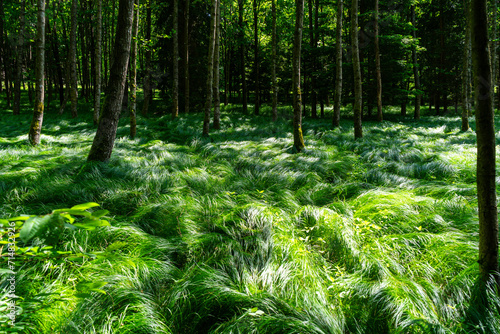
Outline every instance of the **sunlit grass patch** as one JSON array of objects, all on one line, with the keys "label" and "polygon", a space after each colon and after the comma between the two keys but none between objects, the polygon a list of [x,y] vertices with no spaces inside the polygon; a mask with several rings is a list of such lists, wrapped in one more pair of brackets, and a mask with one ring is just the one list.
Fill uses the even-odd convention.
[{"label": "sunlit grass patch", "polygon": [[[440,117],[418,121],[396,118],[396,110],[389,110],[389,121],[364,123],[365,137],[354,141],[351,121],[343,121],[339,129],[330,129],[330,120],[304,119],[305,152],[294,155],[290,120],[282,118],[291,108],[280,108],[280,120],[272,124],[267,116],[255,117],[238,113],[238,106],[230,105],[222,114],[222,131],[212,131],[209,138],[201,137],[201,114],[180,115],[174,122],[168,117],[138,119],[138,136],[132,141],[128,136],[128,118],[121,118],[114,153],[108,163],[86,163],[86,159],[95,131],[90,117],[75,119],[47,116],[40,147],[29,147],[25,132],[29,122],[10,115],[0,119],[0,128],[9,130],[0,136],[0,214],[7,217],[22,214],[42,214],[83,202],[97,202],[110,213],[111,227],[66,235],[64,248],[83,253],[102,252],[109,257],[72,263],[36,265],[19,278],[27,287],[19,293],[31,299],[41,292],[61,294],[66,302],[46,296],[47,308],[27,317],[36,333],[334,333],[466,333],[470,321],[466,319],[477,273],[477,214],[475,194],[475,132],[461,133],[459,118]],[[77,283],[91,280],[107,282],[102,293],[93,293],[87,298],[77,298]],[[494,313],[484,328],[495,328],[498,318]]]}]

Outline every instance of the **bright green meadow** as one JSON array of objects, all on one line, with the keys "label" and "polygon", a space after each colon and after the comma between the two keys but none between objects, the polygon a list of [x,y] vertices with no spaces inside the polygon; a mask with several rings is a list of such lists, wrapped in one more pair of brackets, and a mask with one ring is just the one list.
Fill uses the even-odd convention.
[{"label": "bright green meadow", "polygon": [[[77,119],[47,113],[43,125],[41,145],[32,148],[26,140],[30,117],[27,111],[22,115],[0,114],[0,219],[29,214],[39,215],[93,201],[108,211],[109,226],[90,231],[67,229],[55,248],[81,255],[77,260],[62,256],[42,259],[25,255],[17,261],[16,288],[18,311],[15,328],[0,320],[0,332],[81,334],[300,333],[499,333],[500,317],[495,307],[486,314],[472,299],[477,275],[478,229],[475,177],[476,140],[474,131],[460,132],[460,118],[425,116],[418,122],[390,114],[384,123],[364,122],[364,139],[353,141],[352,121],[343,121],[340,129],[331,130],[330,120],[304,120],[305,152],[294,155],[290,119],[285,117],[272,124],[269,115],[255,117],[239,113],[237,105],[223,108],[221,131],[212,131],[209,139],[201,138],[202,114],[182,115],[173,122],[169,116],[138,119],[138,138],[130,140],[128,118],[121,118],[112,159],[106,164],[85,163],[95,132],[90,116],[83,114]],[[82,294],[82,284],[97,282],[98,288]],[[0,318],[5,319],[5,294],[0,304]],[[7,287],[6,274],[2,272],[1,288]],[[26,246],[41,246],[36,239]],[[282,108],[281,114],[291,113],[291,108]],[[5,255],[0,262],[5,269]]]}]

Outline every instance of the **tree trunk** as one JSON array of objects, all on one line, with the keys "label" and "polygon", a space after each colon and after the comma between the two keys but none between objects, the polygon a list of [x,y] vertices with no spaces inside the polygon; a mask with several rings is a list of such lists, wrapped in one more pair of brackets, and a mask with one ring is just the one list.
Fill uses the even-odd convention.
[{"label": "tree trunk", "polygon": [[469,16],[470,8],[470,0],[464,0],[465,15],[466,19],[465,37],[465,41],[463,59],[462,98],[461,130],[466,131],[470,128],[469,123],[470,107],[469,94],[470,80],[469,76],[470,60],[471,34],[471,24]]},{"label": "tree trunk", "polygon": [[498,273],[499,269],[498,260],[498,224],[495,177],[495,142],[494,113],[492,104],[491,85],[491,70],[488,43],[487,9],[485,0],[472,0],[471,16],[472,32],[472,61],[473,65],[476,106],[477,160],[477,184],[479,223],[479,257],[478,261],[481,281],[485,284],[493,277],[497,286],[500,282]]},{"label": "tree trunk", "polygon": [[220,18],[221,12],[220,5],[220,1],[218,1],[216,11],[217,9],[216,20],[216,30],[214,56],[214,80],[213,84],[214,104],[214,116],[213,127],[216,131],[220,129],[220,103],[221,105],[220,96],[220,89],[219,85],[220,79],[220,26]]},{"label": "tree trunk", "polygon": [[147,0],[146,25],[146,34],[145,38],[147,43],[146,49],[145,62],[145,66],[144,91],[144,101],[142,111],[142,115],[147,115],[149,111],[149,106],[151,98],[151,68],[152,54],[151,47],[152,49],[151,42],[151,27],[152,23],[151,16],[151,2],[154,0]]},{"label": "tree trunk", "polygon": [[[492,22],[489,26],[492,26],[492,33],[493,35],[491,39],[491,45],[490,49],[492,69],[492,83],[491,87],[492,95],[493,97],[495,94],[495,89],[497,82],[497,58],[498,32],[498,0],[492,0],[493,11]],[[492,98],[492,104],[495,111],[496,103],[495,98]]]},{"label": "tree trunk", "polygon": [[210,114],[212,105],[213,93],[213,84],[214,62],[214,54],[216,35],[217,12],[218,0],[212,0],[211,17],[210,29],[209,46],[209,50],[207,60],[207,65],[206,98],[204,115],[203,132],[203,136],[207,137],[209,134],[210,118]]},{"label": "tree trunk", "polygon": [[274,123],[278,118],[277,109],[278,89],[277,82],[276,74],[277,58],[276,60],[277,54],[277,47],[276,24],[276,0],[272,0],[272,96],[272,119]]},{"label": "tree trunk", "polygon": [[137,123],[136,116],[136,109],[137,81],[137,48],[138,42],[137,42],[139,26],[140,6],[140,0],[135,0],[134,11],[135,12],[133,20],[132,33],[132,39],[131,44],[129,66],[130,70],[129,75],[130,96],[129,97],[130,103],[129,107],[130,115],[130,136],[133,140],[136,135],[136,127]]},{"label": "tree trunk", "polygon": [[239,11],[238,18],[239,37],[240,49],[239,47],[240,55],[240,65],[242,88],[242,108],[245,115],[248,111],[248,95],[246,79],[245,60],[245,40],[243,20],[244,8],[244,0],[238,0],[238,13]]},{"label": "tree trunk", "polygon": [[36,85],[34,109],[33,116],[29,131],[29,141],[31,145],[38,145],[40,142],[41,131],[43,119],[44,105],[44,79],[45,57],[45,0],[37,0],[37,25],[36,48],[37,53],[36,56],[36,64],[35,75]]},{"label": "tree trunk", "polygon": [[69,56],[68,56],[70,64],[70,89],[71,111],[72,117],[76,118],[78,114],[77,110],[78,94],[77,63],[77,22],[78,0],[72,0],[71,13],[71,22],[70,43]]},{"label": "tree trunk", "polygon": [[13,113],[15,115],[20,115],[21,88],[21,84],[23,73],[22,69],[24,52],[24,36],[25,14],[25,0],[21,0],[21,4],[19,20],[18,41],[14,46],[14,50],[16,59],[16,73],[14,81],[14,90]]},{"label": "tree trunk", "polygon": [[96,18],[96,36],[95,59],[95,75],[94,106],[93,119],[94,125],[98,125],[100,115],[101,99],[101,94],[102,76],[101,72],[102,60],[102,6],[102,0],[96,0],[97,9]]},{"label": "tree trunk", "polygon": [[64,99],[64,82],[63,73],[60,55],[59,52],[59,43],[56,25],[56,21],[55,23],[54,21],[52,30],[53,32],[53,51],[56,65],[57,69],[57,79],[59,98],[60,103],[61,105]]},{"label": "tree trunk", "polygon": [[184,112],[187,113],[189,112],[190,98],[190,92],[189,85],[190,87],[189,72],[189,18],[190,0],[185,0],[184,21],[184,48],[185,46],[184,53]]},{"label": "tree trunk", "polygon": [[[422,96],[420,92],[420,82],[419,69],[417,51],[417,46],[412,47],[413,68],[416,94],[415,102],[414,117],[415,121],[420,119],[420,112]],[[413,31],[413,36],[414,40],[417,40],[415,10],[414,4],[411,8],[411,15]]]},{"label": "tree trunk", "polygon": [[110,72],[109,82],[106,88],[106,98],[103,105],[102,112],[98,127],[88,158],[89,161],[109,161],[114,145],[121,107],[126,80],[127,69],[129,60],[132,33],[134,6],[134,0],[120,0],[116,34],[113,55],[113,63]]},{"label": "tree trunk", "polygon": [[172,14],[173,16],[173,31],[174,29],[173,38],[173,83],[172,96],[173,102],[171,118],[174,119],[179,116],[178,115],[179,96],[178,92],[179,88],[179,52],[178,29],[178,12],[179,14],[178,5],[178,0],[173,0],[174,10]]},{"label": "tree trunk", "polygon": [[314,50],[316,42],[315,43],[315,38],[313,22],[313,2],[316,0],[309,0],[308,4],[309,18],[310,43],[311,53],[310,73],[309,78],[310,76],[310,86],[311,118],[317,118],[317,101],[316,90],[315,73],[314,75],[315,69],[315,57]]},{"label": "tree trunk", "polygon": [[257,0],[253,0],[254,28],[254,49],[255,53],[254,64],[255,86],[255,102],[254,115],[259,115],[260,111],[260,72],[259,74],[260,66],[259,51],[258,28],[258,9]]},{"label": "tree trunk", "polygon": [[354,114],[354,133],[355,139],[361,138],[363,136],[362,131],[362,92],[361,69],[359,54],[358,22],[358,0],[352,0],[351,21],[352,54],[353,67],[354,73],[354,104],[353,108]]},{"label": "tree trunk", "polygon": [[377,87],[377,121],[381,123],[383,119],[382,102],[382,88],[381,65],[380,55],[379,38],[379,0],[375,0],[375,32],[374,42],[375,46],[376,75]]},{"label": "tree trunk", "polygon": [[305,147],[302,130],[301,92],[300,85],[300,74],[301,52],[302,32],[303,28],[304,6],[304,0],[295,0],[296,8],[296,18],[294,36],[292,67],[293,73],[292,84],[293,100],[294,114],[293,123],[294,147],[297,152],[301,152]]},{"label": "tree trunk", "polygon": [[337,9],[337,15],[336,38],[336,79],[334,101],[334,106],[333,127],[339,127],[340,123],[340,112],[342,93],[342,55],[343,51],[342,44],[342,31],[343,9],[343,0],[338,0]]},{"label": "tree trunk", "polygon": [[[4,19],[5,15],[4,11],[3,0],[0,0],[0,75],[2,71],[2,69],[5,67],[3,66],[6,61],[5,56],[6,52],[6,48],[4,38]],[[0,93],[4,92],[3,91],[3,88],[1,78],[0,80]]]}]

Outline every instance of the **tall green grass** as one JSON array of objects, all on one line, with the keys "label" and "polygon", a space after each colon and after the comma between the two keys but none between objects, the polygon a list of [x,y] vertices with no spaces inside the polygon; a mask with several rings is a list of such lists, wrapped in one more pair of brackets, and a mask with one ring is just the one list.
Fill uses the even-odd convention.
[{"label": "tall green grass", "polygon": [[[478,270],[476,260],[478,246],[475,177],[475,132],[459,132],[460,123],[457,117],[435,117],[416,122],[389,115],[390,121],[364,124],[365,138],[354,141],[351,123],[345,120],[340,129],[330,130],[330,120],[304,120],[306,151],[294,155],[290,120],[283,118],[272,124],[268,116],[252,117],[238,113],[238,106],[228,106],[221,117],[222,131],[212,131],[210,138],[201,138],[201,115],[183,115],[173,122],[166,116],[156,119],[138,118],[138,138],[129,140],[127,119],[121,119],[113,155],[109,163],[85,163],[94,132],[90,115],[75,119],[46,115],[40,147],[27,146],[28,115],[0,117],[0,217],[9,217],[24,214],[44,214],[54,209],[91,201],[110,211],[111,226],[91,232],[78,231],[67,234],[61,247],[81,253],[101,252],[107,256],[77,262],[42,262],[21,264],[17,277],[18,296],[33,301],[31,311],[23,316],[27,333],[413,333],[497,333],[500,326],[495,308],[486,316],[479,316],[480,305],[472,302]],[[82,298],[78,296],[78,282],[105,281],[104,292]]]}]

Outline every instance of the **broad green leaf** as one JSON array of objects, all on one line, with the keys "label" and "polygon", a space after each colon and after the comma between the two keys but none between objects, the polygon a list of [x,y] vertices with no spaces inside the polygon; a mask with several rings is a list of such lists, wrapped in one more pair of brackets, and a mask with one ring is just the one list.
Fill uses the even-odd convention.
[{"label": "broad green leaf", "polygon": [[66,213],[70,215],[80,216],[91,217],[91,213],[87,212],[83,210],[73,209],[62,209],[54,210],[53,213],[56,214],[62,213]]},{"label": "broad green leaf", "polygon": [[25,221],[29,219],[31,217],[35,217],[33,216],[20,216],[16,217],[7,219],[10,221]]},{"label": "broad green leaf", "polygon": [[92,213],[92,217],[96,218],[100,218],[108,214],[110,212],[107,210],[99,210],[97,211],[96,211]]},{"label": "broad green leaf", "polygon": [[71,209],[72,210],[85,210],[93,207],[97,207],[100,206],[99,204],[92,202],[89,203],[81,204],[73,206]]},{"label": "broad green leaf", "polygon": [[37,216],[29,218],[25,223],[22,228],[20,232],[20,237],[22,241],[26,243],[35,237],[38,236],[45,231],[50,223],[51,215],[44,216]]}]

